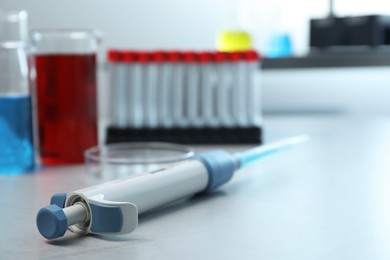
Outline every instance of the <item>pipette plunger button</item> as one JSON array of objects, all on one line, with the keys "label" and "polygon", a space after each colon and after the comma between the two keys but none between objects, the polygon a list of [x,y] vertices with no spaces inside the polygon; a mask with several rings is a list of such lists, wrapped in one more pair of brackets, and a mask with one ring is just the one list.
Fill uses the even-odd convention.
[{"label": "pipette plunger button", "polygon": [[44,208],[40,209],[37,216],[36,223],[39,231],[45,238],[49,239],[53,239],[58,238],[63,236],[66,231],[68,226],[67,223],[67,218],[62,209],[56,205],[51,205]]}]

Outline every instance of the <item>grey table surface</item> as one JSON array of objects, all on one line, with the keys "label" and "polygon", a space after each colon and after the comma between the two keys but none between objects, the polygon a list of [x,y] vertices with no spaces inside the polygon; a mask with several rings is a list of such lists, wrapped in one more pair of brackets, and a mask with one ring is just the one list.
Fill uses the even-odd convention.
[{"label": "grey table surface", "polygon": [[[47,168],[37,173],[11,176],[0,176],[0,259],[205,259],[355,259],[390,259],[390,116],[353,117],[332,115],[307,115],[303,116],[274,116],[265,118],[265,138],[266,142],[303,133],[311,135],[310,142],[253,165],[238,172],[232,181],[208,197],[196,197],[167,207],[161,210],[141,215],[139,228],[133,233],[119,236],[78,236],[69,232],[63,238],[52,241],[45,240],[37,231],[35,221],[37,211],[47,204],[53,193],[78,189],[89,184],[83,165]],[[249,146],[225,146],[229,151],[240,151]],[[202,146],[198,150],[213,148]]]}]

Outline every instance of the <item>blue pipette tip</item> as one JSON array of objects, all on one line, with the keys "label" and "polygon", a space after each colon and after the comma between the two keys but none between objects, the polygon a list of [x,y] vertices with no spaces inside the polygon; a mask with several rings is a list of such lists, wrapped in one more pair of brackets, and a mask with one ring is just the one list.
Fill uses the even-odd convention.
[{"label": "blue pipette tip", "polygon": [[306,135],[301,135],[293,137],[290,138],[286,140],[287,142],[288,140],[291,145],[296,145],[302,143],[303,143],[310,140],[310,136],[305,134]]},{"label": "blue pipette tip", "polygon": [[36,220],[37,227],[42,236],[48,239],[53,239],[61,237],[64,235],[67,229],[67,220],[66,216],[63,211],[63,209],[54,204],[43,208],[39,210]]},{"label": "blue pipette tip", "polygon": [[239,164],[239,168],[244,167],[252,163],[269,156],[289,149],[297,145],[306,142],[311,138],[307,135],[300,135],[298,136],[292,137],[285,139],[268,144],[256,147],[245,152],[236,154],[236,158],[238,159]]}]

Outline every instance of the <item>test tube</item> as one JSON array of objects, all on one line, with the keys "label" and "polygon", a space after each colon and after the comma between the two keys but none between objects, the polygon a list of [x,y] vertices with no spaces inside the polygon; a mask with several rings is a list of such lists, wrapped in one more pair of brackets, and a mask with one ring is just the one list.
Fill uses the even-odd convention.
[{"label": "test tube", "polygon": [[162,61],[159,67],[159,87],[158,94],[159,92],[158,107],[158,119],[159,125],[165,128],[170,128],[173,124],[172,115],[171,110],[172,112],[172,96],[171,91],[172,86],[171,79],[174,72],[173,71],[172,63],[170,62],[169,53],[167,52],[160,52],[160,56],[162,56]]},{"label": "test tube", "polygon": [[200,67],[201,77],[200,91],[201,90],[199,102],[200,102],[202,119],[202,125],[208,127],[217,126],[216,118],[214,118],[214,101],[215,93],[216,75],[214,66],[213,61],[213,53],[209,52],[203,52],[199,54]]},{"label": "test tube", "polygon": [[141,52],[137,51],[131,51],[134,58],[134,62],[131,66],[132,73],[130,87],[131,85],[133,95],[132,100],[133,119],[133,123],[132,127],[137,128],[142,128],[144,125],[144,116],[145,112],[143,108],[143,99],[144,69],[144,65],[141,61],[142,59]]},{"label": "test tube", "polygon": [[117,81],[116,88],[117,86],[116,96],[116,100],[115,104],[117,109],[117,120],[116,125],[121,128],[124,128],[128,126],[128,113],[129,109],[128,104],[128,69],[124,59],[124,51],[120,51],[119,56],[119,60],[116,67],[117,72],[116,76],[117,76],[116,82]]},{"label": "test tube", "polygon": [[241,52],[233,52],[229,53],[231,65],[233,81],[232,97],[232,109],[233,117],[234,121],[237,126],[244,127],[248,125],[248,117],[246,101],[247,95],[247,80],[245,72],[245,61],[243,56]]},{"label": "test tube", "polygon": [[114,126],[124,128],[127,124],[127,102],[126,98],[127,86],[127,75],[126,66],[123,62],[123,52],[119,50],[108,50],[108,58],[110,69],[110,86],[111,90],[110,95],[110,112],[111,124]]},{"label": "test tube", "polygon": [[144,126],[147,128],[153,128],[157,127],[158,122],[157,105],[157,88],[158,64],[154,61],[155,56],[150,52],[141,52],[138,60],[142,63],[143,69],[143,82],[144,104]]},{"label": "test tube", "polygon": [[[165,59],[164,52],[160,51],[149,52],[149,62],[147,66],[145,86],[144,85],[145,91],[149,92],[145,94],[148,96],[146,104],[147,104],[147,123],[146,127],[155,128],[160,126],[160,111],[159,113],[160,105],[160,99],[162,79],[162,65]],[[167,85],[165,83],[165,88]]]},{"label": "test tube", "polygon": [[119,60],[119,50],[110,49],[107,53],[107,59],[108,63],[110,88],[109,97],[109,110],[110,124],[114,126],[117,126],[116,119],[117,118],[116,114],[115,99],[117,95],[116,93],[117,89],[116,87],[117,83],[117,71],[116,67]]},{"label": "test tube", "polygon": [[184,81],[186,92],[186,114],[187,120],[189,125],[197,127],[201,124],[200,113],[201,104],[199,103],[200,83],[200,76],[198,60],[198,56],[196,52],[190,52],[192,51],[183,53],[183,61],[185,65],[185,81]]},{"label": "test tube", "polygon": [[136,108],[135,106],[137,98],[135,91],[134,82],[136,77],[135,72],[135,66],[136,56],[134,52],[130,50],[125,50],[127,51],[123,51],[123,60],[126,66],[127,74],[127,94],[126,98],[127,100],[127,127],[134,127],[135,123],[136,113]]},{"label": "test tube", "polygon": [[172,93],[173,101],[170,105],[172,108],[172,113],[173,125],[176,126],[182,127],[186,124],[183,117],[184,113],[184,104],[185,100],[183,99],[184,95],[183,93],[183,89],[184,77],[183,79],[184,70],[182,60],[181,53],[177,51],[171,51],[169,54],[169,60],[173,69],[171,80]]},{"label": "test tube", "polygon": [[258,77],[260,76],[259,70],[260,68],[260,57],[256,51],[253,50],[245,52],[246,67],[245,71],[247,80],[246,79],[247,85],[247,101],[248,109],[247,107],[249,124],[252,126],[257,126],[261,125],[262,121],[261,113],[260,109],[261,107],[260,82]]},{"label": "test tube", "polygon": [[211,88],[209,92],[211,95],[211,116],[209,120],[210,121],[209,126],[212,127],[217,127],[221,126],[221,120],[218,115],[218,100],[219,80],[219,76],[218,69],[221,57],[217,54],[219,53],[214,51],[210,53],[211,57],[210,66],[210,73],[209,77]]},{"label": "test tube", "polygon": [[217,91],[217,115],[220,121],[220,125],[224,127],[228,127],[233,125],[232,103],[232,75],[228,57],[228,53],[224,52],[217,52],[215,55],[216,62],[216,66],[218,78]]}]

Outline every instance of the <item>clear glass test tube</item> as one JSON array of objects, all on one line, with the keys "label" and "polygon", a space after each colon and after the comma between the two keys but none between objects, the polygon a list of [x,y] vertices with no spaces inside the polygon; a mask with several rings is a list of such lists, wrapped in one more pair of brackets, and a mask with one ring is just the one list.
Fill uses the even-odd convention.
[{"label": "clear glass test tube", "polygon": [[140,128],[144,127],[144,122],[145,112],[143,106],[144,93],[143,89],[144,85],[144,70],[145,72],[144,64],[142,61],[142,57],[141,52],[137,51],[131,51],[135,62],[131,64],[131,81],[129,82],[131,90],[131,92],[133,95],[131,99],[132,100],[131,105],[133,111],[132,116],[133,114],[133,120],[131,126],[135,128]]},{"label": "clear glass test tube", "polygon": [[117,114],[115,103],[117,94],[116,95],[117,89],[117,70],[116,66],[120,59],[119,56],[119,50],[117,50],[111,49],[107,51],[108,71],[109,79],[109,86],[110,90],[109,93],[109,117],[110,121],[109,124],[115,126],[117,126],[117,118],[116,114]]},{"label": "clear glass test tube", "polygon": [[159,125],[165,128],[170,128],[173,126],[172,105],[173,104],[172,99],[172,78],[174,73],[174,69],[173,62],[171,62],[170,53],[165,51],[161,53],[163,60],[160,64],[159,69],[159,84],[158,91],[159,95],[158,104],[158,117]]},{"label": "clear glass test tube", "polygon": [[240,127],[248,126],[248,117],[246,100],[247,96],[247,80],[245,72],[246,67],[241,52],[229,52],[230,57],[231,67],[233,79],[232,100],[232,109],[234,121],[236,126],[242,126]]},{"label": "clear glass test tube", "polygon": [[147,59],[144,65],[145,71],[144,91],[145,95],[145,126],[148,128],[156,128],[158,125],[158,114],[157,110],[158,104],[158,66],[159,66],[157,58],[159,58],[152,52],[146,52],[147,57],[145,58]]},{"label": "clear glass test tube", "polygon": [[148,107],[150,102],[151,97],[151,93],[149,91],[149,82],[148,75],[149,77],[149,72],[148,68],[150,60],[149,53],[144,51],[138,51],[137,56],[137,62],[140,68],[141,72],[141,84],[138,86],[136,86],[139,99],[137,103],[139,106],[139,111],[142,111],[142,115],[141,119],[142,121],[141,127],[147,127],[149,122],[149,117],[150,111],[149,113],[150,108]]},{"label": "clear glass test tube", "polygon": [[124,52],[117,50],[113,50],[109,52],[109,59],[111,59],[110,66],[110,87],[111,91],[110,95],[111,103],[111,125],[117,127],[121,128],[125,128],[128,124],[128,110],[129,112],[127,96],[128,88],[128,70],[127,65],[124,60]]},{"label": "clear glass test tube", "polygon": [[260,66],[261,66],[260,61],[260,56],[256,51],[252,50],[245,53],[246,65],[247,88],[247,101],[248,109],[247,107],[249,124],[252,126],[260,126],[262,123],[261,98],[261,90],[260,79],[261,75]]},{"label": "clear glass test tube", "polygon": [[214,102],[215,92],[216,76],[213,59],[213,54],[210,52],[202,52],[199,56],[200,63],[201,79],[201,83],[200,87],[201,91],[200,96],[200,101],[202,120],[202,126],[210,127],[217,125],[214,116]]},{"label": "clear glass test tube", "polygon": [[234,123],[233,119],[232,106],[232,101],[233,95],[232,91],[233,87],[232,85],[233,83],[232,79],[231,67],[229,63],[229,57],[228,53],[224,52],[216,52],[216,62],[217,60],[216,66],[218,76],[217,95],[217,113],[220,123],[222,127],[231,127]]},{"label": "clear glass test tube", "polygon": [[200,74],[199,69],[198,56],[196,52],[185,52],[183,55],[183,59],[185,66],[185,82],[184,80],[185,88],[185,98],[186,102],[185,107],[186,107],[185,116],[186,116],[188,125],[192,127],[196,127],[199,126],[201,121],[200,116],[200,105],[198,101],[199,97],[200,89]]},{"label": "clear glass test tube", "polygon": [[172,91],[173,103],[169,104],[172,106],[172,117],[174,126],[182,127],[185,125],[184,112],[185,99],[184,98],[184,68],[182,60],[182,53],[178,51],[172,51],[169,55],[169,60],[170,60],[173,71],[171,79],[172,81]]},{"label": "clear glass test tube", "polygon": [[123,60],[125,64],[127,77],[126,86],[127,91],[125,96],[124,99],[126,99],[127,107],[127,122],[126,127],[134,127],[136,114],[135,103],[136,105],[136,98],[134,84],[134,78],[136,77],[135,72],[135,60],[136,60],[134,52],[130,50],[127,50],[123,52]]}]

